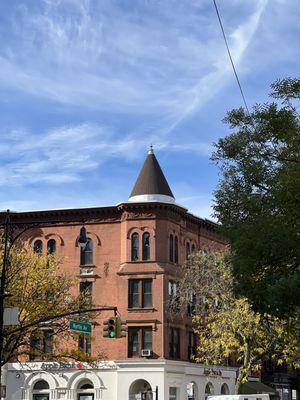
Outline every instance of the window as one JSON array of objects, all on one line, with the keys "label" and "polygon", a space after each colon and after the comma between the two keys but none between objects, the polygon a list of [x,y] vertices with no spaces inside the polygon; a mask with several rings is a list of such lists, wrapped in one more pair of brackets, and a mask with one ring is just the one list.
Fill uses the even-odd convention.
[{"label": "window", "polygon": [[89,237],[87,242],[84,247],[83,245],[81,248],[80,259],[80,265],[92,265],[93,263],[93,242]]},{"label": "window", "polygon": [[152,307],[152,279],[145,279],[143,280],[129,280],[128,299],[128,308],[143,308]]},{"label": "window", "polygon": [[196,250],[195,244],[192,244],[191,251],[193,254]]},{"label": "window", "polygon": [[47,243],[47,254],[52,254],[56,252],[56,241],[54,239],[50,239]]},{"label": "window", "polygon": [[84,352],[89,355],[91,354],[91,336],[87,334],[82,334],[84,335],[79,335],[78,340],[78,349]]},{"label": "window", "polygon": [[131,261],[137,261],[139,258],[139,237],[138,233],[133,233],[131,239]]},{"label": "window", "polygon": [[32,361],[38,359],[44,354],[52,354],[53,350],[53,331],[51,330],[43,330],[39,332],[37,332],[31,336],[30,345],[30,361]]},{"label": "window", "polygon": [[197,348],[196,343],[196,336],[194,332],[190,331],[189,333],[188,331],[188,357],[190,361],[192,361],[194,360],[194,356],[196,356],[196,352]]},{"label": "window", "polygon": [[174,239],[172,233],[169,238],[169,258],[170,262],[173,262],[174,260],[173,256],[174,252]]},{"label": "window", "polygon": [[168,290],[169,298],[176,298],[177,296],[177,286],[178,286],[177,282],[175,282],[171,280],[168,283]]},{"label": "window", "polygon": [[144,327],[139,328],[135,327],[130,327],[128,330],[128,356],[131,357],[135,357],[140,356],[142,349],[152,350],[152,328]]},{"label": "window", "polygon": [[175,247],[174,258],[174,262],[177,263],[178,263],[178,253],[179,255],[178,246],[178,238],[179,237],[175,236]]},{"label": "window", "polygon": [[150,234],[147,232],[145,232],[142,237],[142,260],[150,260]]},{"label": "window", "polygon": [[211,382],[207,383],[207,384],[205,388],[205,399],[207,399],[207,397],[214,394],[214,388]]},{"label": "window", "polygon": [[169,400],[177,400],[177,388],[175,387],[170,387],[169,390]]},{"label": "window", "polygon": [[180,333],[179,329],[173,328],[169,328],[169,357],[173,359],[179,359],[180,357]]},{"label": "window", "polygon": [[222,383],[221,390],[221,395],[229,395],[230,393],[228,385],[225,383],[223,385]]},{"label": "window", "polygon": [[49,400],[49,390],[50,388],[48,382],[47,382],[44,380],[40,380],[36,382],[33,387],[33,400]]},{"label": "window", "polygon": [[172,309],[177,312],[179,311],[180,305],[178,293],[178,283],[171,280],[168,283],[168,287],[169,303]]},{"label": "window", "polygon": [[187,304],[187,313],[190,317],[191,316],[195,313],[196,298],[195,294],[191,289],[188,293]]},{"label": "window", "polygon": [[84,297],[84,305],[88,305],[92,304],[92,291],[93,283],[91,282],[86,281],[84,282],[80,282],[79,291],[80,289],[80,295],[81,293]]},{"label": "window", "polygon": [[39,254],[41,255],[43,251],[43,244],[41,240],[37,240],[34,242],[33,249],[34,253]]},{"label": "window", "polygon": [[190,244],[188,241],[186,244],[186,258],[187,260],[190,254]]},{"label": "window", "polygon": [[49,383],[44,380],[40,380],[36,382],[33,387],[33,390],[45,390],[49,389]]}]

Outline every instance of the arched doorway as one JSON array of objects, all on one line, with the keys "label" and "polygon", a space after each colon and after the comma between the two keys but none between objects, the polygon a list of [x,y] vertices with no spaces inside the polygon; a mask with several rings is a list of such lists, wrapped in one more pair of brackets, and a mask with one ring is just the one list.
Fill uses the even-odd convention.
[{"label": "arched doorway", "polygon": [[153,394],[151,386],[146,380],[142,379],[138,379],[132,383],[129,389],[129,400],[153,400]]},{"label": "arched doorway", "polygon": [[48,382],[44,380],[40,380],[36,382],[33,387],[33,400],[49,400],[50,394],[50,388]]},{"label": "arched doorway", "polygon": [[80,381],[77,387],[77,400],[94,400],[94,386],[92,382],[88,379],[85,379]]},{"label": "arched doorway", "polygon": [[226,395],[230,394],[229,388],[227,384],[225,382],[221,387],[221,395]]},{"label": "arched doorway", "polygon": [[207,399],[207,397],[214,394],[214,387],[212,383],[210,382],[208,382],[205,388],[205,399]]},{"label": "arched doorway", "polygon": [[187,385],[187,400],[198,400],[198,390],[197,386],[195,382],[189,382]]}]

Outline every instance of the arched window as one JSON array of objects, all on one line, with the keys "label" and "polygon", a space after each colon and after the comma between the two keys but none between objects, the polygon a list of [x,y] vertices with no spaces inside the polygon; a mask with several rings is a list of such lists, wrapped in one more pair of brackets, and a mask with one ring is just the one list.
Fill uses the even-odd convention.
[{"label": "arched window", "polygon": [[172,234],[170,234],[169,241],[169,258],[170,262],[173,262],[174,260],[174,256],[173,258],[174,252],[174,238]]},{"label": "arched window", "polygon": [[229,388],[227,384],[225,382],[221,387],[221,393],[222,395],[226,395],[230,394]]},{"label": "arched window", "polygon": [[47,246],[47,254],[52,254],[56,252],[56,241],[54,239],[50,239],[49,241],[48,239]]},{"label": "arched window", "polygon": [[195,244],[192,244],[191,251],[193,254],[196,250]]},{"label": "arched window", "polygon": [[137,261],[139,258],[139,237],[138,233],[133,233],[131,239],[131,261]]},{"label": "arched window", "polygon": [[142,259],[145,260],[149,260],[150,258],[150,234],[147,232],[145,232],[142,237]]},{"label": "arched window", "polygon": [[95,395],[95,392],[93,383],[88,379],[84,379],[84,380],[80,382],[77,388],[77,396],[78,400],[93,400]]},{"label": "arched window", "polygon": [[41,390],[48,390],[49,388],[49,383],[44,380],[40,380],[38,381],[34,384],[33,389],[34,391]]},{"label": "arched window", "polygon": [[187,260],[190,254],[190,244],[188,241],[186,244],[186,258]]},{"label": "arched window", "polygon": [[207,399],[207,397],[214,394],[214,388],[211,382],[207,383],[207,384],[205,388],[205,399]]},{"label": "arched window", "polygon": [[92,239],[88,238],[87,242],[84,247],[83,245],[81,248],[80,259],[80,265],[92,265],[93,263],[93,243]]},{"label": "arched window", "polygon": [[39,254],[41,255],[43,251],[43,244],[41,240],[37,240],[34,242],[33,249],[34,253]]},{"label": "arched window", "polygon": [[178,238],[179,237],[175,236],[175,247],[174,258],[174,262],[177,263],[178,263],[178,253],[179,255],[178,246]]}]

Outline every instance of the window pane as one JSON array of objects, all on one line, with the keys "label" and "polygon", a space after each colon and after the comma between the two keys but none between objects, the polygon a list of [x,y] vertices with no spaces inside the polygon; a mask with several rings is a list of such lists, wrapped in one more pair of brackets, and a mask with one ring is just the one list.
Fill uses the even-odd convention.
[{"label": "window pane", "polygon": [[147,232],[146,231],[143,235],[143,241],[142,258],[144,260],[149,260],[150,258],[150,234]]},{"label": "window pane", "polygon": [[53,351],[53,331],[49,330],[48,331],[44,331],[44,349],[43,349],[45,354],[51,354]]},{"label": "window pane", "polygon": [[34,242],[33,251],[38,254],[42,254],[43,248],[43,244],[41,240],[37,240]]},{"label": "window pane", "polygon": [[173,237],[172,233],[169,238],[169,258],[170,262],[173,262],[174,245]]},{"label": "window pane", "polygon": [[187,260],[190,254],[190,244],[188,241],[186,244],[186,258]]},{"label": "window pane", "polygon": [[139,256],[139,235],[136,233],[135,232],[132,236],[131,243],[131,260],[134,261],[138,260]]},{"label": "window pane", "polygon": [[152,329],[150,328],[144,328],[143,331],[143,338],[142,349],[152,350]]},{"label": "window pane", "polygon": [[134,328],[129,328],[128,333],[128,356],[130,357],[139,355],[139,333],[138,329]]},{"label": "window pane", "polygon": [[139,285],[140,281],[138,280],[130,280],[129,283],[129,308],[136,308],[140,307],[139,298]]},{"label": "window pane", "polygon": [[142,289],[143,307],[152,307],[152,280],[143,280],[142,285],[143,283]]},{"label": "window pane", "polygon": [[88,240],[85,246],[83,247],[81,247],[80,264],[83,265],[92,265],[93,263],[93,242],[89,237]]},{"label": "window pane", "polygon": [[78,338],[78,349],[83,351],[84,352],[88,354],[91,354],[91,339],[89,335],[80,335]]},{"label": "window pane", "polygon": [[178,238],[179,237],[175,236],[175,254],[174,259],[175,263],[178,263]]},{"label": "window pane", "polygon": [[54,239],[50,239],[47,243],[47,252],[48,254],[52,254],[55,253],[56,249],[56,241]]}]

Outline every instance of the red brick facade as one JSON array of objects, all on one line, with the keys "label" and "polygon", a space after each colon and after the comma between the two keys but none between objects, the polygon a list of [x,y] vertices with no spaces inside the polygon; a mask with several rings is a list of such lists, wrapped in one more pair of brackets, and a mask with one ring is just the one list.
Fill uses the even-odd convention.
[{"label": "red brick facade", "polygon": [[[188,335],[191,330],[191,319],[187,316],[177,320],[169,320],[167,306],[169,297],[168,292],[168,281],[177,279],[186,256],[186,243],[190,242],[190,247],[195,246],[195,250],[207,248],[224,249],[226,244],[216,233],[216,225],[212,222],[195,217],[177,204],[150,203],[124,203],[117,206],[55,211],[44,211],[17,213],[12,216],[12,222],[31,224],[38,221],[39,226],[26,233],[26,240],[32,247],[36,240],[42,240],[44,254],[47,248],[47,241],[55,238],[57,255],[63,259],[63,270],[71,275],[77,276],[81,282],[92,282],[93,303],[97,306],[106,305],[117,306],[123,320],[126,320],[128,327],[150,327],[152,331],[152,349],[154,358],[170,358],[169,349],[169,327],[180,329],[180,360],[188,360]],[[103,338],[102,333],[102,322],[113,314],[106,310],[97,320],[98,325],[94,327],[92,343],[92,354],[104,353],[108,359],[120,360],[128,358],[128,337],[117,339]],[[128,299],[129,279],[152,280],[152,306],[143,308],[129,308]],[[80,266],[80,247],[77,242],[80,229],[84,223],[88,236],[93,242],[93,265]],[[150,259],[142,262],[142,237],[145,232],[150,233]],[[170,262],[170,234],[178,238],[178,263]],[[139,234],[139,257],[137,261],[131,261],[132,233]]]}]

